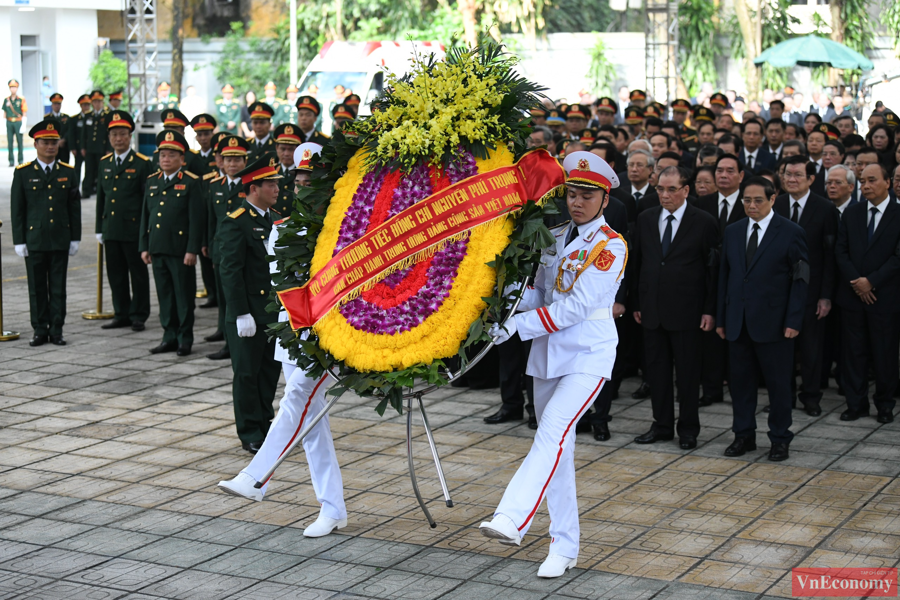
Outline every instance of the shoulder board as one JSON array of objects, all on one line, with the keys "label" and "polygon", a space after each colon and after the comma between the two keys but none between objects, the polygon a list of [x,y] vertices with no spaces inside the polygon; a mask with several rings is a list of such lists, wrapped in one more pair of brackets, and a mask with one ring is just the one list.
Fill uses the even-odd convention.
[{"label": "shoulder board", "polygon": [[[224,179],[224,176],[220,175],[209,181],[211,182],[209,183],[214,183]],[[212,173],[215,174],[215,172]]]},{"label": "shoulder board", "polygon": [[193,179],[199,179],[199,177],[193,173],[185,170],[186,171],[182,171],[184,174]]},{"label": "shoulder board", "polygon": [[113,154],[112,152],[105,155],[100,159],[103,160],[104,160],[114,155]]},{"label": "shoulder board", "polygon": [[244,213],[246,211],[244,207],[240,207],[228,214],[230,218],[234,219],[238,217]]},{"label": "shoulder board", "polygon": [[30,161],[29,162],[21,164],[16,167],[16,170],[18,170],[29,166],[33,163]]},{"label": "shoulder board", "polygon": [[194,154],[198,154],[200,153],[196,150],[192,149],[190,149],[190,153],[191,152]]},{"label": "shoulder board", "polygon": [[74,169],[75,168],[71,165],[67,163],[60,161],[57,163],[61,166]]},{"label": "shoulder board", "polygon": [[273,208],[268,209],[273,213],[279,216],[282,216],[280,212],[279,212]]},{"label": "shoulder board", "polygon": [[285,222],[287,221],[286,217],[285,219],[281,219],[274,222],[273,221],[273,226],[276,225],[280,225]]},{"label": "shoulder board", "polygon": [[214,102],[217,104],[222,104],[224,101],[224,99],[218,99]]},{"label": "shoulder board", "polygon": [[619,234],[615,232],[612,228],[607,225],[601,225],[600,230],[610,239],[620,238]]},{"label": "shoulder board", "polygon": [[152,160],[150,158],[138,152],[135,152],[135,155],[140,158],[146,161]]},{"label": "shoulder board", "polygon": [[161,175],[161,171],[159,170],[157,170],[149,175],[148,178],[159,175]]},{"label": "shoulder board", "polygon": [[567,227],[570,222],[570,220],[568,220],[564,222],[550,228],[549,227],[550,231],[553,231],[562,228]]},{"label": "shoulder board", "polygon": [[44,119],[49,118],[51,115],[51,113],[48,113],[44,114]]},{"label": "shoulder board", "polygon": [[320,133],[318,134],[328,139],[330,139],[330,136],[327,134],[321,132],[317,132]]},{"label": "shoulder board", "polygon": [[203,176],[202,179],[205,181],[213,178],[218,174],[214,171],[212,171]]}]

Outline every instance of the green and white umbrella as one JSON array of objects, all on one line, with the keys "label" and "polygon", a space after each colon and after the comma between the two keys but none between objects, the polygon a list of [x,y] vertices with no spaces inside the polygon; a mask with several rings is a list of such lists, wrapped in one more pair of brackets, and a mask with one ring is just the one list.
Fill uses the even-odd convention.
[{"label": "green and white umbrella", "polygon": [[808,67],[828,66],[839,69],[860,69],[865,71],[874,69],[874,64],[864,55],[840,43],[814,35],[809,35],[786,40],[764,51],[753,62],[758,65],[765,63],[778,68],[792,67],[797,65]]}]

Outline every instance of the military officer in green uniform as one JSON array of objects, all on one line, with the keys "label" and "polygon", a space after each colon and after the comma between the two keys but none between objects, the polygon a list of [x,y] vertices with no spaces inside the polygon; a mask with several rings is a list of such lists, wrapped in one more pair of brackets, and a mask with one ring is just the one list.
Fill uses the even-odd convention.
[{"label": "military officer in green uniform", "polygon": [[354,113],[354,117],[358,117],[361,100],[360,96],[354,93],[352,93],[346,97],[343,102],[344,105]]},{"label": "military officer in green uniform", "polygon": [[671,103],[672,113],[672,120],[679,125],[681,129],[679,135],[687,150],[695,155],[700,146],[696,130],[687,125],[687,118],[691,110],[691,105],[689,101],[685,99],[676,99]]},{"label": "military officer in green uniform", "polygon": [[279,176],[275,157],[263,156],[239,173],[246,197],[240,206],[220,222],[218,231],[220,262],[219,272],[226,301],[226,335],[231,353],[233,372],[233,400],[237,432],[244,449],[254,453],[261,447],[274,416],[273,403],[281,365],[274,359],[275,341],[266,334],[266,326],[276,318],[266,310],[272,285],[268,265],[267,241],[273,224],[273,207],[279,195]]},{"label": "military officer in green uniform", "polygon": [[210,181],[207,198],[207,236],[208,244],[206,252],[213,262],[219,303],[218,326],[216,332],[204,338],[208,342],[226,341],[226,345],[221,349],[206,356],[212,360],[229,359],[230,353],[225,335],[226,328],[225,323],[227,307],[226,300],[219,271],[221,254],[219,250],[218,227],[230,212],[240,207],[245,195],[238,173],[245,168],[250,145],[247,141],[237,136],[225,136],[217,145],[216,150],[223,160],[223,175]]},{"label": "military officer in green uniform", "polygon": [[68,144],[70,124],[70,117],[61,111],[61,105],[64,98],[60,93],[53,93],[50,97],[51,107],[51,111],[44,116],[44,119],[51,118],[58,120],[61,125],[59,148],[57,156],[58,160],[65,163],[69,163],[69,156],[70,148]]},{"label": "military officer in green uniform", "polygon": [[[6,122],[6,129],[8,145],[8,155],[10,167],[24,162],[23,150],[23,137],[21,129],[22,119],[27,115],[27,103],[24,98],[18,95],[19,83],[14,79],[10,79],[8,83],[10,94],[3,102],[3,109]],[[14,163],[14,142],[18,142],[18,163]]]},{"label": "military officer in green uniform", "polygon": [[337,104],[332,109],[332,117],[335,131],[342,130],[345,124],[353,122],[356,116],[354,112],[343,104]]},{"label": "military officer in green uniform", "polygon": [[73,167],[57,160],[60,124],[56,119],[45,119],[31,128],[29,135],[34,141],[38,159],[19,166],[14,173],[11,195],[11,210],[13,238],[16,253],[25,259],[29,291],[31,323],[34,331],[30,346],[41,346],[49,340],[56,345],[65,345],[62,331],[66,312],[66,283],[68,259],[77,252],[81,236],[81,204]]},{"label": "military officer in green uniform", "polygon": [[274,140],[271,134],[271,120],[274,113],[274,108],[263,102],[254,102],[249,108],[251,120],[251,128],[254,134],[253,138],[249,139],[251,146],[250,152],[248,156],[248,162],[252,163],[265,155],[274,158],[276,154]]},{"label": "military officer in green uniform", "polygon": [[330,138],[326,135],[316,130],[315,127],[316,119],[320,116],[321,108],[319,102],[311,96],[306,95],[298,98],[296,106],[297,110],[297,123],[303,134],[303,141],[316,143],[322,145],[326,144]]},{"label": "military officer in green uniform", "polygon": [[71,151],[74,157],[75,179],[77,186],[80,186],[82,179],[82,168],[84,160],[81,151],[81,147],[82,132],[84,128],[87,116],[91,111],[91,103],[89,94],[82,94],[77,101],[81,111],[78,115],[71,117],[67,134],[67,145]]},{"label": "military officer in green uniform", "polygon": [[[174,109],[166,109],[162,114],[162,122],[164,130],[174,131],[184,136],[185,130],[189,123],[187,117],[176,108]],[[206,172],[202,162],[197,151],[188,148],[185,154],[184,159],[183,168],[187,171],[199,176],[198,171]],[[154,152],[151,158],[154,170],[159,170],[159,147]]]},{"label": "military officer in green uniform", "polygon": [[108,101],[108,107],[111,113],[113,111],[119,110],[122,102],[123,96],[123,90],[118,90],[109,94]]},{"label": "military officer in green uniform", "polygon": [[277,87],[273,81],[268,81],[264,87],[264,98],[262,101],[270,106],[277,113],[281,105],[284,101],[276,96]]},{"label": "military officer in green uniform", "polygon": [[296,125],[296,118],[297,110],[294,106],[298,90],[296,86],[290,85],[286,91],[287,100],[280,100],[277,106],[273,106],[275,113],[272,122],[275,127],[286,123]]},{"label": "military officer in green uniform", "polygon": [[293,211],[294,193],[294,179],[293,175],[294,161],[294,151],[302,142],[301,134],[298,126],[293,124],[282,124],[277,127],[273,133],[279,165],[278,170],[282,178],[280,182],[280,192],[274,208],[280,215],[288,215]]},{"label": "military officer in green uniform", "polygon": [[160,112],[169,109],[177,110],[179,106],[177,97],[170,95],[171,87],[167,82],[163,81],[157,86],[157,97],[156,110]]},{"label": "military officer in green uniform", "polygon": [[240,123],[241,105],[233,99],[234,89],[229,83],[221,88],[222,98],[216,101],[216,107],[218,119],[220,126],[220,131],[234,135],[238,135]]},{"label": "military officer in green uniform", "polygon": [[104,106],[105,95],[99,90],[95,90],[90,93],[92,111],[86,115],[81,134],[81,153],[84,159],[85,173],[82,183],[82,197],[86,198],[94,194],[96,190],[96,183],[100,160],[107,153],[109,148],[107,136],[108,131],[107,122],[110,110]]},{"label": "military officer in green uniform", "polygon": [[[216,118],[208,114],[202,113],[195,116],[190,122],[191,127],[195,134],[196,140],[200,146],[200,151],[194,151],[194,173],[200,177],[206,187],[208,182],[219,175],[216,163],[215,154],[212,145],[213,132],[217,124]],[[201,268],[201,276],[204,286],[203,292],[198,292],[198,297],[207,299],[204,303],[200,304],[200,308],[214,308],[218,306],[218,299],[212,262],[207,256],[201,253],[199,260]]]},{"label": "military officer in green uniform", "polygon": [[115,110],[110,113],[108,137],[113,151],[101,158],[97,190],[95,231],[97,240],[105,249],[107,274],[114,307],[114,319],[102,325],[101,329],[115,329],[129,326],[135,331],[143,331],[150,312],[150,289],[148,268],[141,258],[139,243],[145,185],[153,170],[149,158],[130,149],[135,124],[129,112]]},{"label": "military officer in green uniform", "polygon": [[198,177],[184,169],[184,157],[188,147],[184,136],[173,130],[163,130],[157,136],[160,170],[147,180],[143,208],[139,248],[144,264],[153,264],[153,274],[159,303],[160,319],[164,332],[162,343],[149,351],[154,354],[175,351],[179,357],[189,355],[192,347],[196,282],[195,265],[202,246],[205,225],[202,184]]}]

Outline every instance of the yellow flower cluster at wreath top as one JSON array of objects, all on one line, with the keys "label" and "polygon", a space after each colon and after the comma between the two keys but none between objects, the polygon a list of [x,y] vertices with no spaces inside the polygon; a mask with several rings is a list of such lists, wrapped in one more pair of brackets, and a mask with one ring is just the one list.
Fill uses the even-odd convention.
[{"label": "yellow flower cluster at wreath top", "polygon": [[[386,372],[456,355],[472,324],[487,307],[481,298],[492,295],[496,284],[496,271],[486,265],[507,247],[513,228],[511,219],[501,218],[471,230],[466,255],[460,264],[452,289],[440,308],[414,329],[393,335],[370,333],[353,328],[339,310],[333,310],[314,326],[321,347],[356,370]],[[364,150],[359,150],[349,163],[347,171],[335,185],[335,192],[327,211],[311,265],[311,275],[320,271],[330,260],[338,240],[341,223],[364,176]],[[485,160],[476,160],[479,174],[513,164],[513,155],[502,145]]]},{"label": "yellow flower cluster at wreath top", "polygon": [[496,80],[497,68],[480,64],[474,52],[463,56],[459,63],[440,62],[427,69],[420,62],[410,82],[401,81],[393,74],[389,74],[387,87],[391,89],[391,104],[373,111],[373,115],[360,124],[361,129],[375,133],[379,139],[373,158],[384,163],[396,160],[408,167],[418,160],[427,158],[430,165],[438,165],[446,153],[457,154],[463,142],[484,144],[487,148],[509,138],[512,133],[507,125],[500,123],[499,115],[490,113],[503,101],[504,93]]}]

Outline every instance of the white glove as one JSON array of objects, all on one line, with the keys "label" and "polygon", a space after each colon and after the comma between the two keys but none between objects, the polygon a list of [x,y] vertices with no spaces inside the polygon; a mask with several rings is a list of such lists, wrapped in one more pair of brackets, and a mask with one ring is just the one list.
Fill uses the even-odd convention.
[{"label": "white glove", "polygon": [[506,341],[515,334],[517,330],[514,316],[510,316],[502,327],[500,324],[494,323],[489,330],[489,334],[494,340],[494,345],[499,345]]},{"label": "white glove", "polygon": [[253,337],[256,333],[256,324],[254,319],[251,314],[237,316],[236,322],[237,330],[239,337]]},{"label": "white glove", "polygon": [[506,286],[503,291],[503,296],[506,297],[519,289],[520,285],[519,283],[511,283]]},{"label": "white glove", "polygon": [[102,245],[103,243],[103,237],[102,233],[97,233],[99,234],[95,234],[96,238],[98,243]]},{"label": "white glove", "polygon": [[69,256],[73,256],[77,253],[79,246],[80,242],[78,241],[70,241],[69,252]]},{"label": "white glove", "polygon": [[18,244],[14,246],[15,252],[18,256],[23,258],[28,256],[28,252],[26,244]]}]

